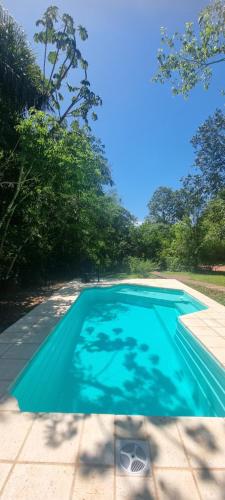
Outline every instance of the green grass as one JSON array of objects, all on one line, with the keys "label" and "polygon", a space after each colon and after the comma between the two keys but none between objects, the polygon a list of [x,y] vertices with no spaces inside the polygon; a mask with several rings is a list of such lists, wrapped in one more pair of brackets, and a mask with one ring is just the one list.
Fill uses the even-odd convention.
[{"label": "green grass", "polygon": [[225,273],[219,272],[204,272],[200,273],[186,272],[178,272],[166,271],[161,274],[163,275],[168,276],[172,275],[174,276],[176,275],[178,279],[180,275],[181,276],[182,276],[195,281],[200,281],[225,287]]},{"label": "green grass", "polygon": [[191,289],[192,288],[200,292],[214,300],[221,304],[225,306],[225,292],[219,291],[215,289],[210,289],[203,286],[195,285],[191,285]]}]

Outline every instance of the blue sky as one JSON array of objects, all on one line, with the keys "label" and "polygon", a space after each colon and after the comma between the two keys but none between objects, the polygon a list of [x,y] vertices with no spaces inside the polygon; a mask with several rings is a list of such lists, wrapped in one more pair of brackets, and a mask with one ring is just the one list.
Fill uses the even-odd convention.
[{"label": "blue sky", "polygon": [[41,62],[41,47],[33,43],[33,34],[35,30],[35,22],[50,4],[57,5],[62,12],[67,12],[73,16],[77,24],[82,24],[88,29],[89,39],[80,46],[89,63],[89,79],[93,88],[103,99],[103,106],[98,112],[99,119],[93,126],[93,131],[104,143],[118,193],[123,203],[139,220],[143,220],[147,213],[147,203],[154,190],[160,185],[167,185],[174,188],[179,186],[179,179],[189,171],[193,160],[192,148],[189,142],[196,129],[217,107],[224,107],[224,99],[219,93],[223,81],[222,68],[217,66],[209,92],[205,92],[200,86],[192,93],[188,100],[172,96],[168,85],[153,84],[150,79],[156,68],[156,53],[160,43],[160,26],[166,26],[169,32],[181,31],[185,21],[197,19],[197,12],[209,2],[201,0],[57,0],[52,2],[45,0],[3,0],[3,4],[23,27],[35,51],[38,61]]}]

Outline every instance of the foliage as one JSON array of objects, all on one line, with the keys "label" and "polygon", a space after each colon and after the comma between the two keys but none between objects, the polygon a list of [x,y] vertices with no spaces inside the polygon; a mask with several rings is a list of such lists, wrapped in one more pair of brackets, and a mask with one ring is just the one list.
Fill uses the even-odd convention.
[{"label": "foliage", "polygon": [[167,258],[167,263],[168,269],[177,271],[191,269],[195,269],[199,262],[199,242],[200,236],[197,227],[192,225],[190,220],[187,216],[181,221],[174,225],[173,230],[173,236],[171,246],[170,246]]},{"label": "foliage", "polygon": [[[95,106],[101,105],[101,99],[91,91],[87,73],[88,67],[88,62],[84,58],[78,46],[78,36],[81,41],[85,41],[88,37],[88,33],[84,27],[80,25],[76,27],[73,19],[70,15],[65,13],[61,17],[57,6],[50,6],[36,24],[40,30],[34,36],[35,42],[43,44],[44,49],[42,85],[43,92],[52,109],[58,112],[58,123],[60,124],[68,117],[75,119],[81,118],[87,122],[87,118],[90,110]],[[92,118],[97,120],[97,116],[93,111]],[[65,106],[63,106],[66,94],[67,97]],[[80,83],[76,82],[79,77]],[[67,90],[65,94],[65,86]]]},{"label": "foliage", "polygon": [[[90,84],[87,78],[87,63],[82,56],[77,44],[78,35],[82,41],[87,38],[87,31],[81,26],[75,27],[73,19],[67,13],[60,16],[56,7],[49,7],[37,24],[41,28],[35,36],[36,41],[44,44],[44,54],[43,73],[35,63],[35,59],[26,42],[25,35],[11,18],[6,16],[0,26],[3,42],[0,50],[3,55],[1,64],[5,64],[4,74],[0,80],[0,122],[3,131],[0,146],[0,187],[1,193],[0,216],[0,239],[1,279],[19,279],[29,277],[42,280],[46,273],[57,273],[61,270],[69,273],[79,272],[95,264],[106,264],[123,258],[126,242],[129,237],[129,228],[133,218],[121,205],[114,195],[106,195],[106,188],[112,186],[111,173],[106,159],[103,145],[91,133],[89,127],[82,126],[80,118],[85,122],[92,107],[102,102],[90,89]],[[58,112],[58,116],[34,109],[47,104],[49,110]],[[9,131],[5,131],[7,118],[11,112],[10,129],[12,136],[9,141]],[[75,81],[76,75],[82,77],[79,87]],[[64,119],[68,117],[73,117],[68,127]],[[68,107],[62,108],[64,96]],[[68,106],[68,92],[72,98]],[[5,114],[4,101],[9,112]],[[10,96],[7,102],[7,90]],[[17,86],[22,82],[23,88]],[[38,101],[40,94],[42,101]]]},{"label": "foliage", "polygon": [[200,254],[202,262],[208,264],[216,264],[225,261],[225,189],[218,197],[209,202],[201,217],[200,221],[201,229],[203,235],[200,247]]},{"label": "foliage", "polygon": [[153,222],[167,224],[173,224],[178,221],[181,220],[185,213],[184,197],[182,191],[183,190],[176,190],[174,191],[168,187],[160,186],[154,193],[148,204],[149,214],[149,220]]},{"label": "foliage", "polygon": [[182,94],[187,97],[191,91],[200,81],[207,90],[211,80],[213,66],[219,63],[225,63],[225,5],[224,0],[215,0],[201,11],[198,20],[196,28],[193,22],[186,22],[183,35],[176,32],[171,36],[168,36],[166,28],[161,28],[161,41],[164,48],[160,48],[157,55],[158,65],[158,69],[153,79],[154,81],[163,83],[167,80],[172,80],[172,92],[175,94]]},{"label": "foliage", "polygon": [[[87,31],[80,26],[76,27],[72,18],[65,13],[60,17],[57,7],[49,7],[37,24],[40,29],[34,39],[44,47],[43,69],[38,68],[23,33],[11,19],[0,23],[0,36],[3,42],[0,48],[1,62],[5,69],[0,74],[0,237],[0,280],[42,280],[47,276],[70,276],[85,274],[94,271],[126,270],[127,262],[131,274],[147,277],[155,268],[192,269],[203,263],[207,264],[225,262],[225,197],[224,193],[225,171],[224,113],[218,110],[200,126],[192,140],[195,154],[195,171],[184,179],[180,189],[174,190],[165,186],[157,188],[148,205],[149,215],[141,225],[137,225],[134,217],[123,206],[112,188],[113,183],[103,144],[93,136],[87,122],[91,109],[102,102],[90,89],[87,73],[87,64],[80,52],[77,39],[86,40]],[[75,76],[82,78],[79,85],[74,80]]]},{"label": "foliage", "polygon": [[7,151],[11,146],[16,144],[17,138],[14,127],[19,114],[20,115],[31,106],[36,106],[38,109],[46,104],[42,91],[41,84],[41,71],[36,63],[35,58],[27,42],[25,34],[12,18],[4,10],[0,5],[0,150]]},{"label": "foliage", "polygon": [[152,223],[148,220],[147,220],[139,226],[134,226],[131,232],[131,245],[130,250],[130,254],[141,259],[153,261],[161,268],[163,268],[165,264],[165,255],[168,248],[170,244],[170,230],[167,225],[160,223]]},{"label": "foliage", "polygon": [[202,196],[202,200],[207,199],[216,195],[224,188],[225,184],[225,114],[220,110],[216,110],[213,116],[210,116],[198,129],[191,141],[194,149],[195,157],[194,165],[197,171],[196,175],[187,177],[185,181],[186,183],[186,187],[191,186],[190,192],[198,193]]},{"label": "foliage", "polygon": [[[13,270],[11,266],[15,257],[18,266],[21,250],[22,262],[39,261],[42,265],[54,251],[59,257],[60,247],[63,243],[62,255],[70,257],[72,251],[81,252],[81,243],[75,242],[77,238],[82,237],[82,231],[86,222],[84,213],[86,205],[92,201],[92,212],[96,197],[103,197],[103,186],[112,183],[110,171],[101,146],[97,144],[92,136],[74,124],[70,130],[58,127],[53,136],[49,132],[55,124],[54,119],[41,112],[34,112],[27,118],[21,120],[17,128],[20,141],[20,149],[14,156],[18,173],[18,177],[15,188],[2,207],[1,226],[1,251],[4,256],[5,267],[7,268],[6,277],[8,278]],[[5,173],[11,176],[11,168],[7,168]]]},{"label": "foliage", "polygon": [[197,223],[208,202],[220,193],[225,188],[225,113],[221,110],[216,110],[214,114],[207,119],[203,124],[199,126],[196,133],[191,140],[194,150],[195,157],[194,162],[194,171],[182,179],[182,185],[181,190],[183,197],[183,202],[186,208],[186,214],[190,216],[193,223]]},{"label": "foliage", "polygon": [[25,34],[12,18],[4,10],[0,5],[0,85],[1,97],[14,102],[14,108],[22,110],[31,106],[40,105],[43,101],[43,96],[41,88],[41,73],[40,69],[36,63],[35,58],[26,40]]},{"label": "foliage", "polygon": [[142,277],[147,278],[151,273],[151,272],[155,270],[157,266],[154,262],[148,259],[147,260],[136,257],[129,257],[128,262],[129,271],[132,273],[137,274]]},{"label": "foliage", "polygon": [[82,231],[81,242],[82,253],[90,263],[94,264],[97,269],[106,270],[112,266],[116,266],[122,263],[127,254],[129,247],[130,235],[130,231],[134,220],[132,216],[126,209],[121,206],[120,202],[115,194],[111,193],[100,196],[90,196],[90,192],[83,195],[83,204],[80,215],[81,219],[85,220],[85,225],[82,224]]}]

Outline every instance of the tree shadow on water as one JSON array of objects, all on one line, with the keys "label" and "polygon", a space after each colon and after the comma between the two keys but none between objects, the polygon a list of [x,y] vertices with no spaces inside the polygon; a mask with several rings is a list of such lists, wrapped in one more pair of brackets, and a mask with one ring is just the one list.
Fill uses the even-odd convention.
[{"label": "tree shadow on water", "polygon": [[119,314],[128,312],[130,308],[122,303],[118,302],[107,302],[105,303],[99,303],[93,304],[89,312],[88,314],[87,312],[86,317],[85,317],[87,321],[92,321],[98,324],[98,323],[115,320]]},{"label": "tree shadow on water", "polygon": [[[123,339],[118,337],[111,339],[107,333],[103,332],[99,332],[94,335],[94,329],[90,332],[90,328],[88,328],[90,334],[91,332],[93,335],[91,339],[84,338],[82,335],[77,344],[81,344],[86,351],[91,352],[101,352],[105,351],[106,352],[119,351],[125,348],[129,349],[133,349],[137,346],[137,341],[132,337],[127,337]],[[121,333],[123,331],[121,327],[120,329]]]}]

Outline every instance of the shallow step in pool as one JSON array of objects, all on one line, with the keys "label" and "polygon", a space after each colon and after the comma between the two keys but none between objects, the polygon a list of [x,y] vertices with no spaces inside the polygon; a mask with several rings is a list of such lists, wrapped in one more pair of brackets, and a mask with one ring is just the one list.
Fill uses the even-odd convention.
[{"label": "shallow step in pool", "polygon": [[186,329],[179,324],[178,316],[207,308],[183,291],[133,285],[117,285],[105,288],[91,288],[82,292],[77,300],[59,323],[21,374],[11,389],[11,394],[17,398],[21,410],[33,412],[65,412],[98,413],[169,416],[225,416],[225,371],[202,347]]}]

